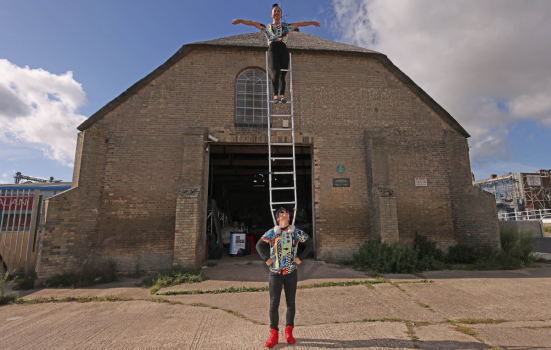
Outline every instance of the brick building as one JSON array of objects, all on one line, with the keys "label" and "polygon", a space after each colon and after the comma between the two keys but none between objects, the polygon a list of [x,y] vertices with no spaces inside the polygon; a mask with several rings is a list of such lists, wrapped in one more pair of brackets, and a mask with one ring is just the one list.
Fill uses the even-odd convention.
[{"label": "brick building", "polygon": [[[266,43],[261,33],[252,33],[185,45],[165,63],[105,106],[80,125],[72,188],[48,200],[42,233],[38,277],[43,278],[75,269],[80,261],[91,254],[115,259],[123,272],[133,272],[138,267],[152,271],[178,264],[197,266],[204,262],[207,198],[221,192],[237,206],[250,204],[247,213],[269,214],[268,206],[257,208],[268,192],[255,192],[249,185],[267,172],[266,100],[254,93],[264,79]],[[384,54],[302,33],[292,33],[288,45],[292,55],[298,168],[299,204],[311,221],[316,259],[329,260],[351,257],[361,242],[374,237],[408,243],[418,233],[437,240],[441,247],[482,239],[499,247],[499,237],[494,196],[472,186],[467,139],[469,135],[458,122],[393,64]],[[349,187],[334,187],[334,179],[349,178]],[[281,104],[274,107],[276,113],[290,106]],[[241,88],[252,89],[243,100]],[[273,136],[283,141],[286,135],[273,132]],[[220,142],[209,142],[208,134]]]}]

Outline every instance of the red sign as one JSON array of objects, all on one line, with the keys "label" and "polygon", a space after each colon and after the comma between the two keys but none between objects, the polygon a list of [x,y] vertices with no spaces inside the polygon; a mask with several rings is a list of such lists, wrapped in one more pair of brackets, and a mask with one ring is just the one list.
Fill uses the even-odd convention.
[{"label": "red sign", "polygon": [[34,197],[30,196],[18,197],[0,196],[0,210],[32,210],[33,202]]},{"label": "red sign", "polygon": [[525,208],[526,211],[534,211],[534,206],[532,205],[526,205]]}]

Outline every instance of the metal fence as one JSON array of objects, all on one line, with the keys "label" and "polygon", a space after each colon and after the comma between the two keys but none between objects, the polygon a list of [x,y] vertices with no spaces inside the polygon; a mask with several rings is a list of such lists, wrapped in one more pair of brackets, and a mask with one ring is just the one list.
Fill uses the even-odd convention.
[{"label": "metal fence", "polygon": [[40,190],[5,190],[4,192],[0,191],[0,273],[4,274],[8,271],[12,274],[21,274],[30,273],[34,267],[36,252],[37,218],[41,203]]},{"label": "metal fence", "polygon": [[546,218],[551,218],[551,209],[537,209],[539,210],[521,211],[517,211],[509,213],[499,213],[497,218],[501,221],[506,221],[529,220],[538,220]]}]

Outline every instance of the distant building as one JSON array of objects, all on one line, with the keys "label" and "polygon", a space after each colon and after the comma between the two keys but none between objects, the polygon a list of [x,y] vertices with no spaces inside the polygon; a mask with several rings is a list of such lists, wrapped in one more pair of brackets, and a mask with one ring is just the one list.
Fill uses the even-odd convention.
[{"label": "distant building", "polygon": [[3,196],[6,191],[23,191],[34,190],[38,189],[43,200],[50,197],[67,190],[71,188],[71,182],[48,182],[44,183],[30,183],[8,184],[0,184],[0,191]]},{"label": "distant building", "polygon": [[510,173],[505,175],[499,176],[492,174],[490,178],[473,182],[474,186],[491,193],[495,195],[498,213],[505,213],[517,211],[527,211],[543,209],[551,209],[551,185],[550,176],[551,170],[540,170],[535,173]]}]

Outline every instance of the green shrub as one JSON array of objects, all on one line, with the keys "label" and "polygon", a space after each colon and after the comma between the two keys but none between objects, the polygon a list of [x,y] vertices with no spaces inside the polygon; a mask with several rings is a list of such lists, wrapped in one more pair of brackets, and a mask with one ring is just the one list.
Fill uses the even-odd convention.
[{"label": "green shrub", "polygon": [[413,245],[413,249],[418,251],[418,262],[416,268],[418,270],[440,270],[445,268],[444,259],[444,254],[442,250],[437,247],[437,241],[429,240],[427,237],[416,234],[414,240]]},{"label": "green shrub", "polygon": [[535,246],[531,243],[533,236],[533,232],[532,230],[525,232],[518,232],[518,229],[516,227],[507,225],[508,226],[502,226],[500,230],[501,243],[503,251],[512,257],[518,259],[525,261],[530,261],[531,257],[531,253],[535,251]]},{"label": "green shrub", "polygon": [[99,284],[113,282],[117,280],[116,263],[111,259],[97,260],[94,259],[85,261],[77,272],[60,275],[56,275],[46,281],[46,287],[51,287],[55,288],[72,286],[77,287],[84,287]]},{"label": "green shrub", "polygon": [[361,245],[358,253],[353,256],[355,265],[361,268],[374,270],[380,273],[410,273],[415,271],[418,261],[418,251],[414,249],[411,245],[400,246],[396,243],[389,244],[384,242],[380,239],[368,241]]},{"label": "green shrub", "polygon": [[204,280],[204,276],[201,269],[187,269],[177,266],[170,269],[159,272],[152,276],[146,277],[142,282],[142,287],[147,287],[145,288],[153,287],[152,291],[153,293],[157,291],[162,288],[185,283],[191,283],[200,282]]},{"label": "green shrub", "polygon": [[5,283],[8,279],[10,275],[9,271],[2,276],[0,273],[0,305],[8,304],[9,303],[16,300],[19,296],[15,293],[5,293],[4,289],[4,285]]},{"label": "green shrub", "polygon": [[[471,246],[463,245],[451,246],[447,254],[438,248],[436,242],[419,235],[415,236],[413,244],[400,246],[396,243],[389,244],[378,239],[365,242],[361,245],[358,253],[354,255],[353,266],[367,270],[371,270],[381,273],[411,273],[416,271],[425,270],[459,269],[464,270],[490,270],[517,269],[525,267],[535,266],[534,259],[531,254],[536,250],[532,242],[532,231],[526,232],[519,232],[515,226],[505,226],[500,229],[502,250],[498,251],[488,244],[481,241]],[[348,263],[343,260],[340,264],[344,265]]]},{"label": "green shrub", "polygon": [[34,282],[36,278],[36,274],[33,272],[30,274],[28,274],[23,278],[18,281],[17,280],[13,289],[16,290],[29,290],[34,288]]}]

